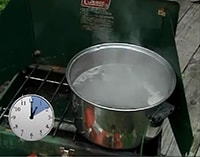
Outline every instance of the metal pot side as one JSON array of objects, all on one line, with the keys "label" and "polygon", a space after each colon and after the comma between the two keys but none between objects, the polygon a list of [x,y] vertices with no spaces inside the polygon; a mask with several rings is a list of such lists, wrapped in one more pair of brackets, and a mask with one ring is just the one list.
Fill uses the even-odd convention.
[{"label": "metal pot side", "polygon": [[75,115],[75,124],[79,133],[80,133],[92,142],[100,146],[113,149],[128,149],[135,148],[140,145],[142,140],[145,136],[149,121],[147,115],[146,110],[140,111],[124,112],[108,110],[95,106],[86,102],[82,99],[74,94],[73,97],[73,104]]}]

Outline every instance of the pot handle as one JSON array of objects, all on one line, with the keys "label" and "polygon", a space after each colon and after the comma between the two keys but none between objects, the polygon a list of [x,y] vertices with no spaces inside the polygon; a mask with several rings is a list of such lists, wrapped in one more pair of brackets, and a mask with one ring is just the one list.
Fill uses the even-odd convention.
[{"label": "pot handle", "polygon": [[155,127],[157,127],[161,125],[165,118],[166,118],[174,111],[175,107],[172,105],[166,102],[163,103],[154,109],[148,116],[150,124],[150,126]]}]

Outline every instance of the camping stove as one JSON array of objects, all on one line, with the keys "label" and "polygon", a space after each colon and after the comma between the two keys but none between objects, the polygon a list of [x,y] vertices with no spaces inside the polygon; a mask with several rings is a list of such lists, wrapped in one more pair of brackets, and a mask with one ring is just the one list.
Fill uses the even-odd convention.
[{"label": "camping stove", "polygon": [[[25,70],[18,74],[12,82],[11,86],[7,90],[3,100],[7,105],[0,109],[0,124],[1,128],[0,139],[1,139],[0,146],[0,155],[27,155],[34,153],[40,156],[59,155],[67,155],[74,154],[70,156],[83,155],[114,155],[118,156],[134,155],[155,156],[159,155],[160,151],[161,143],[161,136],[160,134],[154,139],[148,142],[146,142],[142,145],[135,149],[119,151],[107,149],[95,145],[90,142],[84,138],[76,131],[76,127],[74,125],[74,118],[73,111],[71,107],[70,90],[66,81],[65,76],[65,68],[50,66],[32,65]],[[46,98],[52,105],[54,109],[56,117],[55,120],[55,125],[48,137],[44,140],[36,142],[29,142],[18,139],[15,135],[13,135],[8,123],[8,112],[13,101],[19,97],[26,94],[31,94],[34,93],[40,95]]]},{"label": "camping stove", "polygon": [[[96,44],[114,42],[120,42],[138,45],[154,51],[166,59],[173,68],[175,72],[177,80],[177,84],[174,91],[167,101],[175,107],[174,113],[169,116],[169,120],[177,143],[181,153],[183,156],[189,152],[193,139],[192,133],[182,79],[175,41],[175,36],[178,18],[179,6],[176,2],[159,0],[57,0],[10,0],[5,9],[1,12],[0,17],[0,85],[4,83],[0,88],[0,155],[41,156],[48,156],[52,155],[63,156],[75,156],[104,155],[110,156],[114,155],[119,156],[158,156],[160,152],[161,133],[151,140],[143,140],[142,144],[135,149],[127,150],[119,150],[106,149],[95,145],[84,138],[77,132],[74,123],[74,116],[71,104],[71,92],[66,81],[65,74],[65,69],[70,59],[79,52],[84,49]],[[36,94],[42,96],[52,104],[55,114],[55,124],[49,135],[42,140],[30,142],[24,141],[16,136],[11,130],[8,123],[8,116],[10,108],[13,102],[21,96],[27,94]]]}]

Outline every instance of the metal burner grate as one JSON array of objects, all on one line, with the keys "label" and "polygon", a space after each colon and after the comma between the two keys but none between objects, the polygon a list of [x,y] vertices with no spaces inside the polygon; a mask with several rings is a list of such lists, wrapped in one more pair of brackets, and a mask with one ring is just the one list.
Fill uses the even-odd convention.
[{"label": "metal burner grate", "polygon": [[[98,146],[90,142],[84,138],[78,133],[74,124],[74,119],[72,107],[71,102],[71,96],[69,87],[67,82],[65,78],[65,68],[52,66],[42,65],[31,65],[25,70],[18,74],[10,84],[9,90],[5,92],[5,93],[0,102],[0,125],[9,130],[8,117],[9,110],[13,102],[18,98],[23,95],[28,94],[37,94],[42,96],[48,100],[53,106],[56,118],[54,127],[49,135],[56,138],[59,137],[67,141],[65,145],[67,147],[73,148],[81,154],[84,153],[88,155],[90,154],[106,155],[114,155],[127,156],[131,155],[138,156],[140,153],[140,145],[137,149],[122,151],[109,150]],[[160,135],[152,141],[144,145],[143,152],[147,155],[155,154],[155,155],[159,154],[160,146],[161,135]]]},{"label": "metal burner grate", "polygon": [[70,93],[68,85],[65,78],[65,68],[57,67],[53,66],[31,65],[29,68],[22,72],[22,74],[24,78],[24,80],[19,88],[12,97],[9,102],[5,107],[1,107],[0,110],[0,124],[7,119],[9,110],[13,102],[19,97],[26,94],[37,94],[42,96],[46,98],[52,105],[54,109],[56,118],[55,119],[55,124],[54,128],[51,132],[52,136],[56,136],[58,131],[61,130],[69,131],[74,132],[75,135],[76,133],[76,129],[74,125],[73,126],[74,122],[73,115],[71,108]]}]

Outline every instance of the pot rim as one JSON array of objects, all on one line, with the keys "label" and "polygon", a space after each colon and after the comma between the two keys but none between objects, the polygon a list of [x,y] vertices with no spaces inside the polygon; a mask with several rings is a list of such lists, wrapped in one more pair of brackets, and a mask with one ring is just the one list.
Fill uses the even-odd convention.
[{"label": "pot rim", "polygon": [[[74,93],[75,95],[79,97],[86,102],[97,107],[108,110],[115,111],[140,111],[150,109],[159,105],[166,101],[171,95],[173,92],[176,86],[177,81],[175,72],[169,62],[164,58],[160,55],[156,53],[156,52],[149,49],[145,48],[141,46],[136,45],[127,43],[103,43],[95,45],[94,45],[84,49],[75,55],[71,59],[68,63],[66,70],[66,77],[68,84],[70,88]],[[152,57],[167,67],[167,69],[171,75],[172,80],[171,85],[170,92],[162,99],[156,103],[155,103],[152,105],[147,106],[139,108],[115,108],[104,106],[100,104],[97,104],[91,101],[86,99],[82,96],[73,88],[72,83],[70,79],[71,68],[75,61],[80,57],[88,53],[93,53],[100,49],[104,49],[107,48],[125,48],[130,50],[134,50],[150,56]]]}]

